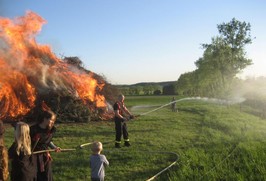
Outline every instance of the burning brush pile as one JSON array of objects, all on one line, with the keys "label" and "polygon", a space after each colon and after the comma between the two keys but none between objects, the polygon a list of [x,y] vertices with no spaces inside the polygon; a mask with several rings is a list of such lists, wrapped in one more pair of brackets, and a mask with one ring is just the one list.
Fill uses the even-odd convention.
[{"label": "burning brush pile", "polygon": [[38,15],[32,12],[27,12],[25,16],[12,20],[0,17],[0,119],[6,122],[23,120],[29,122],[36,121],[38,113],[41,109],[41,106],[43,102],[57,114],[57,121],[62,122],[87,122],[91,120],[106,120],[111,118],[113,114],[112,108],[108,103],[112,104],[118,93],[116,89],[110,84],[105,81],[104,78],[84,68],[80,59],[76,57],[67,57],[60,59],[53,54],[49,46],[37,44],[34,37],[40,32],[42,25],[47,22]]}]

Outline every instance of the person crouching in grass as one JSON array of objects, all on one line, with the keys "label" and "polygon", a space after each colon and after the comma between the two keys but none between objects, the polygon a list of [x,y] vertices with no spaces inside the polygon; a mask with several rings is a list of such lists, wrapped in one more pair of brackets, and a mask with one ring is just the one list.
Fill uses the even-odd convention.
[{"label": "person crouching in grass", "polygon": [[105,156],[106,155],[100,154],[103,149],[102,143],[100,142],[94,142],[91,147],[92,153],[90,157],[90,161],[91,175],[91,180],[94,181],[104,181],[105,173],[105,167],[109,165],[109,163]]}]

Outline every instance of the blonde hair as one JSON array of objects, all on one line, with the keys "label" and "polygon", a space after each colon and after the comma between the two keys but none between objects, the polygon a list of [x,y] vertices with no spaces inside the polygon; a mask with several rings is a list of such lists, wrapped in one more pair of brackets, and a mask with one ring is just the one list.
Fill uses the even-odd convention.
[{"label": "blonde hair", "polygon": [[97,142],[97,141],[93,143],[91,149],[93,153],[100,153],[102,151],[103,147],[101,142]]},{"label": "blonde hair", "polygon": [[30,132],[29,125],[23,122],[18,122],[20,123],[17,123],[15,131],[15,138],[17,145],[16,151],[19,156],[20,152],[20,151],[24,152],[24,155],[30,155],[31,153],[31,143]]}]

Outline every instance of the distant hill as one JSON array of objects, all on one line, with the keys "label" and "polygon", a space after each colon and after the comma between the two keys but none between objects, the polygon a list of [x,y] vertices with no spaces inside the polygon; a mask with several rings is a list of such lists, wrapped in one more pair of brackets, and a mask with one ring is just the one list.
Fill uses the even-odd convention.
[{"label": "distant hill", "polygon": [[142,86],[148,86],[153,85],[151,86],[158,85],[164,87],[164,86],[175,83],[177,81],[167,81],[163,82],[144,82],[133,84],[118,84],[114,86],[121,87],[127,87]]},{"label": "distant hill", "polygon": [[127,84],[121,85],[115,85],[115,87],[121,91],[124,95],[162,95],[162,94],[166,95],[175,94],[174,88],[173,84],[177,82],[175,81],[167,81],[163,82],[143,82],[134,84],[126,85]]}]

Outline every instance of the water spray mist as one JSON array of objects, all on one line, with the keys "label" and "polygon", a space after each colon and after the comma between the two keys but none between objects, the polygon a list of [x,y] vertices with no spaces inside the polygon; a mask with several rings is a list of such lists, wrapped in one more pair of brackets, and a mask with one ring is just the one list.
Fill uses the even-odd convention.
[{"label": "water spray mist", "polygon": [[171,102],[163,105],[157,108],[147,112],[139,114],[141,115],[139,116],[146,115],[153,112],[163,108],[174,103],[183,101],[196,100],[208,102],[222,105],[231,105],[243,102],[244,101],[246,100],[243,98],[235,98],[230,100],[218,99],[214,98],[200,97],[186,97],[188,98],[184,98],[174,101]]}]

